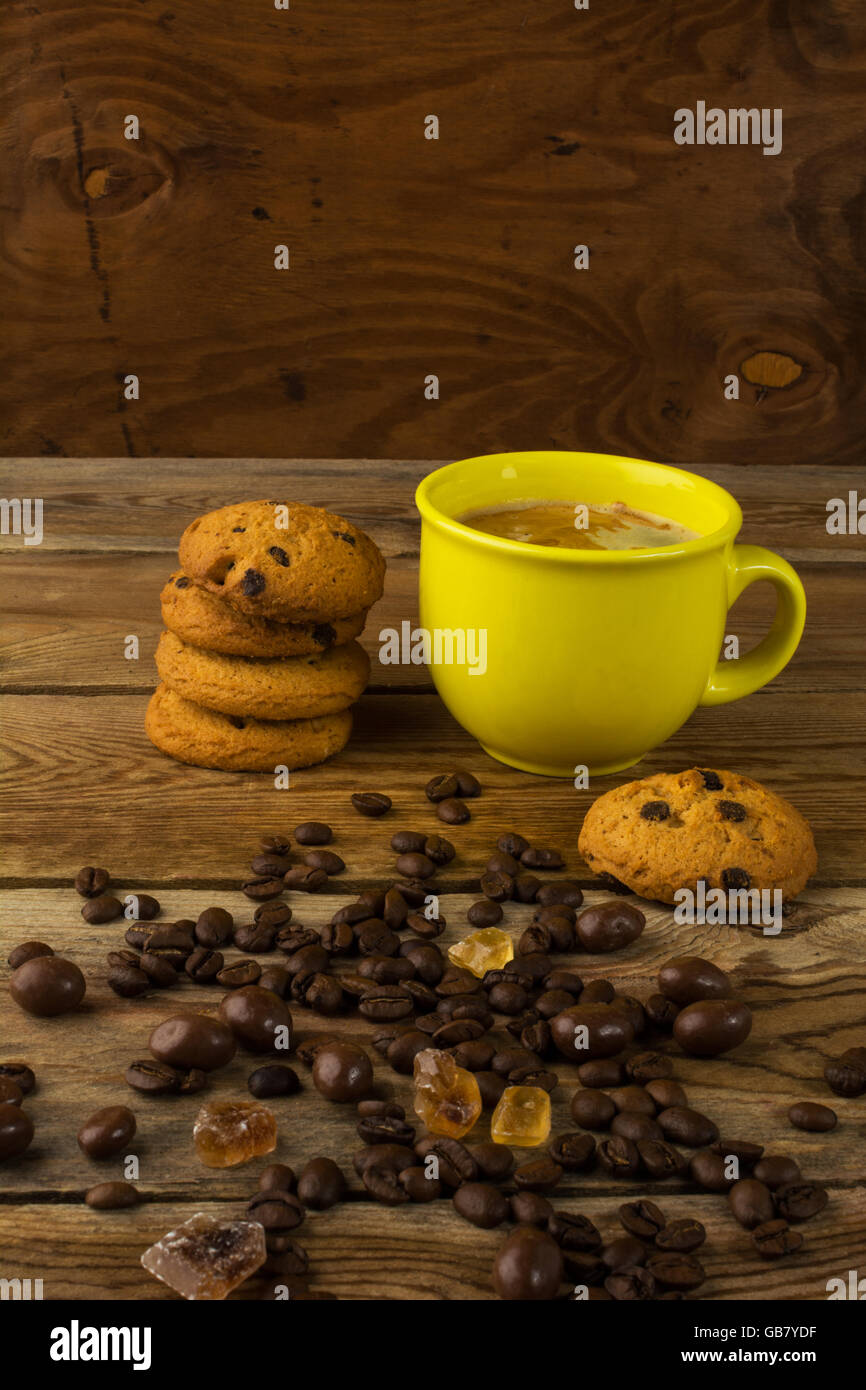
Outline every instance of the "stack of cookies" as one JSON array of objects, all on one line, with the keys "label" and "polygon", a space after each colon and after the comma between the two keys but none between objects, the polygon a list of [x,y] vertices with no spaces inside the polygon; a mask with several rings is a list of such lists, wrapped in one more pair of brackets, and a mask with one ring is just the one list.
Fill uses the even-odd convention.
[{"label": "stack of cookies", "polygon": [[382,595],[385,564],[370,537],[342,518],[322,509],[293,502],[255,501],[223,507],[194,520],[180,538],[180,570],[173,574],[160,594],[165,630],[157,647],[156,662],[161,682],[149,703],[144,727],[155,746],[178,760],[197,766],[238,771],[274,771],[277,767],[298,768],[322,761],[343,749],[351,730],[350,707],[362,693],[369,675],[369,658],[355,639],[363,629],[369,607]]}]

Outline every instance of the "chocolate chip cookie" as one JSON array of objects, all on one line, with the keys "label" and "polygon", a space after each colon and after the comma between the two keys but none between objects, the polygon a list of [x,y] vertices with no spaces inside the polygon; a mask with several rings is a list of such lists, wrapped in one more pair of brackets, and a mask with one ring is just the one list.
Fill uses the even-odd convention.
[{"label": "chocolate chip cookie", "polygon": [[196,704],[229,715],[251,716],[263,720],[307,719],[337,712],[357,700],[367,682],[370,665],[366,652],[356,641],[317,655],[266,659],[224,655],[186,644],[173,632],[163,632],[156,650],[156,664],[161,679],[169,689]]},{"label": "chocolate chip cookie", "polygon": [[333,617],[329,621],[296,623],[283,623],[241,612],[238,608],[193,582],[183,571],[176,571],[167,582],[160,595],[163,621],[167,628],[188,644],[222,654],[255,657],[291,657],[317,653],[349,642],[363,630],[367,611],[362,610],[345,617]]},{"label": "chocolate chip cookie", "polygon": [[160,750],[181,762],[200,767],[224,770],[273,772],[279,766],[297,769],[320,762],[334,755],[344,747],[351,731],[352,718],[348,709],[318,718],[269,722],[224,714],[203,708],[160,685],[151,697],[146,714],[145,729],[152,743]]},{"label": "chocolate chip cookie", "polygon": [[245,614],[286,622],[325,622],[369,608],[381,595],[385,568],[383,557],[371,539],[353,524],[328,511],[300,503],[261,500],[225,506],[193,521],[180,538],[179,555],[183,571],[196,583],[227,600]]},{"label": "chocolate chip cookie", "polygon": [[799,893],[818,866],[812,831],[804,818],[791,804],[755,781],[729,771],[693,768],[679,773],[657,775],[622,785],[599,798],[587,813],[577,844],[587,863],[594,873],[612,875],[641,896],[671,903],[678,888],[695,889],[698,880],[704,879],[707,889],[780,889],[786,899]]}]

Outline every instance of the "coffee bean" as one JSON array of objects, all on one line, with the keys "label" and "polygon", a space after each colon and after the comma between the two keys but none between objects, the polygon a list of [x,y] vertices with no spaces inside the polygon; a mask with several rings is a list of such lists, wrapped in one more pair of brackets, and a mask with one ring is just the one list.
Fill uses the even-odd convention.
[{"label": "coffee bean", "polygon": [[682,1253],[665,1253],[650,1255],[647,1261],[647,1268],[657,1283],[664,1288],[690,1291],[699,1287],[705,1280],[706,1276],[702,1265],[693,1255]]},{"label": "coffee bean", "polygon": [[525,868],[555,870],[564,868],[564,861],[559,851],[550,848],[530,846],[520,854],[520,862]]},{"label": "coffee bean", "polygon": [[330,843],[333,837],[332,829],[328,824],[315,821],[306,821],[294,828],[294,838],[298,844],[305,846],[322,846]]},{"label": "coffee bean", "polygon": [[424,855],[438,867],[444,866],[455,858],[456,852],[454,845],[446,838],[434,835],[426,837],[422,846]]},{"label": "coffee bean", "polygon": [[728,1192],[739,1179],[738,1175],[730,1176],[734,1171],[726,1156],[708,1149],[702,1149],[693,1155],[689,1164],[690,1175],[703,1190],[715,1192]]},{"label": "coffee bean", "polygon": [[645,1089],[652,1098],[659,1110],[675,1107],[687,1107],[688,1103],[686,1094],[682,1087],[676,1082],[662,1078],[654,1078],[645,1082]]},{"label": "coffee bean", "polygon": [[136,1132],[136,1122],[134,1114],[125,1106],[108,1106],[94,1113],[79,1129],[77,1137],[79,1146],[87,1156],[96,1159],[104,1159],[124,1151],[130,1143]]},{"label": "coffee bean", "polygon": [[259,1175],[258,1185],[259,1191],[278,1190],[289,1192],[294,1192],[296,1185],[296,1179],[294,1171],[288,1165],[281,1163],[274,1163],[266,1166]]},{"label": "coffee bean", "polygon": [[604,1246],[601,1252],[601,1257],[608,1270],[615,1271],[625,1268],[644,1265],[647,1257],[647,1251],[642,1242],[630,1234],[617,1237]]},{"label": "coffee bean", "polygon": [[171,962],[162,957],[145,952],[139,957],[138,968],[146,977],[151,984],[159,988],[168,988],[177,982],[178,974]]},{"label": "coffee bean", "polygon": [[386,1205],[400,1205],[410,1201],[410,1195],[401,1181],[402,1174],[389,1165],[383,1165],[377,1162],[372,1162],[363,1170],[362,1181],[364,1186],[376,1200]]},{"label": "coffee bean", "polygon": [[93,1209],[104,1211],[126,1209],[138,1204],[141,1200],[140,1194],[131,1182],[117,1180],[100,1183],[89,1189],[85,1195],[85,1203]]},{"label": "coffee bean", "polygon": [[345,1196],[346,1186],[345,1179],[339,1166],[329,1157],[315,1157],[307,1162],[298,1177],[297,1190],[298,1197],[305,1206],[316,1211],[326,1210],[337,1204]]},{"label": "coffee bean", "polygon": [[582,1128],[595,1131],[608,1129],[616,1111],[616,1105],[604,1091],[589,1088],[578,1090],[573,1094],[571,1104],[571,1116]]},{"label": "coffee bean", "polygon": [[673,1069],[671,1061],[667,1056],[653,1052],[645,1052],[636,1054],[627,1060],[625,1066],[626,1073],[636,1082],[643,1084],[652,1081],[669,1078]]},{"label": "coffee bean", "polygon": [[234,924],[232,914],[223,908],[217,907],[210,907],[201,912],[195,924],[195,939],[201,945],[212,949],[227,943],[231,938]]},{"label": "coffee bean", "polygon": [[829,1059],[824,1070],[824,1077],[831,1089],[836,1094],[847,1097],[855,1097],[863,1094],[866,1089],[866,1048],[848,1048],[838,1059]]},{"label": "coffee bean", "polygon": [[126,901],[127,905],[132,904],[134,910],[134,914],[139,920],[148,921],[155,919],[161,910],[161,905],[155,897],[147,894],[132,894],[127,897]]},{"label": "coffee bean", "polygon": [[700,1148],[707,1147],[719,1138],[719,1131],[714,1122],[706,1116],[688,1107],[674,1106],[661,1111],[657,1116],[657,1120],[666,1138],[691,1148]]},{"label": "coffee bean", "polygon": [[264,1227],[266,1234],[291,1231],[297,1228],[305,1219],[305,1209],[300,1200],[293,1194],[284,1190],[268,1188],[255,1194],[247,1205],[247,1214],[251,1220],[259,1223]]},{"label": "coffee bean", "polygon": [[406,1193],[410,1201],[418,1203],[424,1203],[435,1200],[442,1194],[442,1185],[437,1179],[428,1177],[426,1169],[420,1166],[413,1166],[403,1170],[397,1177],[400,1185]]},{"label": "coffee bean", "polygon": [[510,1175],[514,1167],[514,1158],[508,1146],[487,1141],[471,1145],[471,1154],[476,1164],[479,1175],[491,1182],[501,1182]]},{"label": "coffee bean", "polygon": [[425,794],[428,800],[434,803],[438,803],[444,800],[456,797],[460,791],[457,777],[452,773],[446,773],[437,775],[430,779],[425,788]]},{"label": "coffee bean", "polygon": [[148,1059],[144,1059],[130,1064],[125,1073],[125,1079],[130,1086],[142,1092],[158,1095],[175,1093],[180,1089],[181,1073],[172,1066]]},{"label": "coffee bean", "polygon": [[633,1111],[621,1111],[611,1121],[610,1130],[611,1134],[629,1139],[636,1143],[638,1140],[663,1139],[663,1134],[661,1129],[654,1119],[648,1115]]},{"label": "coffee bean", "polygon": [[233,1034],[223,1021],[202,1014],[184,1013],[167,1018],[152,1031],[148,1045],[156,1060],[184,1070],[192,1068],[206,1072],[218,1069],[226,1065],[235,1054],[236,1046]]},{"label": "coffee bean", "polygon": [[458,795],[468,799],[479,797],[482,793],[482,786],[479,780],[470,772],[457,768],[454,773],[457,779]]},{"label": "coffee bean", "polygon": [[292,1047],[292,1018],[286,1003],[280,997],[256,984],[235,988],[222,999],[219,1009],[219,1020],[230,1029],[232,1036],[249,1050],[262,1053],[271,1052],[277,1047],[287,1052]]},{"label": "coffee bean", "polygon": [[288,856],[274,853],[269,854],[263,853],[253,857],[250,866],[252,873],[259,878],[281,878],[291,866],[291,861]]},{"label": "coffee bean", "polygon": [[835,1128],[837,1124],[837,1114],[827,1106],[812,1102],[798,1102],[791,1106],[788,1112],[788,1117],[792,1125],[797,1128],[809,1132],[826,1132]]},{"label": "coffee bean", "polygon": [[495,1187],[490,1184],[481,1182],[466,1182],[457,1189],[452,1199],[455,1210],[468,1222],[483,1229],[491,1229],[502,1224],[509,1216],[509,1206],[506,1197]]},{"label": "coffee bean", "polygon": [[665,1033],[670,1033],[679,1010],[679,1006],[657,993],[650,996],[645,1004],[646,1015],[653,1028]]},{"label": "coffee bean", "polygon": [[289,855],[292,847],[291,840],[283,834],[276,833],[261,836],[259,843],[262,854],[284,856]]},{"label": "coffee bean", "polygon": [[773,1195],[765,1184],[754,1178],[743,1178],[734,1184],[727,1195],[732,1213],[741,1225],[750,1230],[774,1218],[775,1210]]},{"label": "coffee bean", "polygon": [[536,878],[534,874],[521,874],[514,879],[514,901],[520,903],[534,903],[543,885],[540,878]]},{"label": "coffee bean", "polygon": [[681,1218],[665,1225],[655,1236],[655,1245],[663,1250],[688,1253],[702,1245],[706,1238],[706,1231],[702,1224],[696,1220],[688,1218]]},{"label": "coffee bean", "polygon": [[15,970],[29,960],[41,957],[54,955],[53,949],[44,943],[37,941],[27,941],[13,948],[8,957],[8,963],[11,969]]},{"label": "coffee bean", "polygon": [[682,1176],[688,1168],[688,1161],[675,1147],[666,1141],[650,1139],[633,1141],[637,1149],[640,1161],[645,1171],[652,1177],[660,1180],[670,1176]]},{"label": "coffee bean", "polygon": [[32,1140],[34,1132],[33,1122],[29,1116],[19,1105],[10,1103],[0,1103],[0,1161],[17,1156],[26,1150]]},{"label": "coffee bean", "polygon": [[507,853],[518,859],[530,846],[529,842],[522,836],[515,832],[505,832],[497,838],[497,849],[503,853]]},{"label": "coffee bean", "polygon": [[89,924],[104,924],[123,916],[124,908],[120,900],[110,895],[104,894],[100,896],[89,898],[81,909],[81,915]]},{"label": "coffee bean", "polygon": [[216,975],[216,982],[227,989],[235,990],[254,985],[261,973],[261,968],[256,961],[249,959],[233,960],[221,968]]},{"label": "coffee bean", "polygon": [[631,904],[611,901],[587,908],[578,914],[576,924],[577,937],[584,949],[592,953],[607,953],[621,950],[637,939],[643,931],[646,920],[644,914]]},{"label": "coffee bean", "polygon": [[249,1075],[247,1085],[251,1094],[257,1098],[261,1099],[294,1094],[300,1089],[300,1081],[295,1071],[290,1067],[275,1063],[258,1068]]},{"label": "coffee bean", "polygon": [[604,1280],[604,1288],[615,1301],[633,1301],[652,1300],[656,1293],[656,1280],[648,1269],[638,1266],[630,1266],[610,1275]]},{"label": "coffee bean", "polygon": [[750,1034],[752,1023],[752,1013],[745,1004],[733,1000],[721,999],[705,999],[686,1006],[678,1014],[674,1024],[674,1037],[684,1051],[693,1056],[714,1057],[739,1046]]},{"label": "coffee bean", "polygon": [[344,860],[339,856],[331,851],[320,849],[313,849],[304,855],[304,863],[309,868],[322,871],[329,877],[342,873],[346,867]]},{"label": "coffee bean", "polygon": [[651,1241],[666,1225],[665,1217],[659,1207],[649,1200],[641,1200],[621,1205],[618,1210],[621,1223],[630,1235]]},{"label": "coffee bean", "polygon": [[613,1089],[610,1093],[610,1098],[616,1106],[617,1111],[634,1111],[644,1115],[654,1116],[657,1108],[651,1096],[642,1086],[634,1085],[627,1085]]},{"label": "coffee bean", "polygon": [[486,899],[472,904],[467,912],[467,920],[474,928],[481,929],[494,926],[502,920],[503,910],[499,903]]},{"label": "coffee bean", "polygon": [[760,1256],[765,1259],[778,1259],[797,1252],[803,1246],[803,1237],[799,1232],[791,1230],[784,1220],[774,1219],[761,1224],[753,1230],[751,1238]]},{"label": "coffee bean", "polygon": [[763,1146],[747,1141],[720,1138],[711,1145],[712,1151],[716,1154],[724,1156],[735,1156],[741,1166],[750,1169],[754,1167],[764,1152]]},{"label": "coffee bean", "polygon": [[310,893],[318,892],[327,884],[328,874],[321,868],[298,866],[289,870],[284,876],[283,883],[288,890]]},{"label": "coffee bean", "polygon": [[27,1064],[19,1062],[0,1063],[0,1078],[14,1084],[20,1092],[22,1097],[29,1095],[35,1089],[36,1081],[35,1074]]},{"label": "coffee bean", "polygon": [[582,1214],[557,1211],[549,1219],[547,1225],[548,1233],[554,1238],[561,1249],[572,1252],[592,1252],[600,1250],[602,1246],[602,1236],[592,1221]]},{"label": "coffee bean", "polygon": [[69,1011],[80,1003],[86,993],[86,981],[80,969],[72,962],[62,957],[51,955],[32,958],[16,969],[10,978],[9,987],[11,997],[18,1006],[30,1014],[39,1017],[53,1017]]},{"label": "coffee bean", "polygon": [[599,1161],[604,1169],[614,1176],[633,1177],[637,1175],[641,1166],[641,1156],[635,1142],[620,1136],[614,1136],[599,1143],[597,1152]]},{"label": "coffee bean", "polygon": [[578,1068],[578,1077],[582,1086],[594,1088],[604,1088],[617,1086],[623,1083],[624,1077],[623,1066],[619,1061],[613,1058],[584,1062]]},{"label": "coffee bean", "polygon": [[457,825],[466,823],[471,817],[471,813],[463,800],[456,797],[450,797],[438,802],[436,812],[439,819],[448,825]]},{"label": "coffee bean", "polygon": [[809,1219],[825,1208],[828,1202],[828,1194],[820,1184],[800,1181],[786,1184],[775,1191],[775,1203],[778,1214],[788,1222],[799,1222]]},{"label": "coffee bean", "polygon": [[410,853],[401,854],[397,859],[396,866],[399,873],[410,879],[414,878],[427,879],[436,873],[436,865],[423,853]]},{"label": "coffee bean", "polygon": [[375,792],[369,793],[354,793],[351,797],[352,806],[363,816],[375,818],[383,816],[391,809],[392,801],[388,796]]},{"label": "coffee bean", "polygon": [[422,1159],[433,1153],[438,1162],[440,1180],[449,1187],[456,1188],[463,1183],[476,1181],[478,1177],[478,1166],[470,1149],[458,1140],[451,1138],[432,1135],[423,1137],[415,1144],[415,1151]]},{"label": "coffee bean", "polygon": [[768,1155],[756,1163],[753,1170],[753,1175],[773,1191],[784,1186],[800,1182],[802,1177],[799,1165],[794,1159],[781,1155]]},{"label": "coffee bean", "polygon": [[546,1230],[549,1223],[555,1215],[554,1209],[550,1202],[540,1194],[528,1191],[521,1191],[512,1195],[509,1200],[512,1219],[521,1225],[535,1226]]},{"label": "coffee bean", "polygon": [[493,1265],[493,1286],[499,1297],[510,1301],[551,1300],[557,1295],[563,1276],[563,1257],[559,1247],[550,1235],[530,1225],[522,1225],[512,1233],[498,1251]]},{"label": "coffee bean", "polygon": [[513,1175],[514,1182],[518,1190],[525,1190],[537,1192],[548,1192],[558,1184],[563,1174],[563,1169],[547,1154],[517,1167]]},{"label": "coffee bean", "polygon": [[107,870],[98,867],[86,866],[78,871],[74,880],[75,891],[85,898],[96,898],[104,894],[110,882],[110,876]]},{"label": "coffee bean", "polygon": [[514,881],[507,873],[488,871],[481,875],[480,882],[480,888],[485,897],[496,903],[508,902],[513,897]]}]

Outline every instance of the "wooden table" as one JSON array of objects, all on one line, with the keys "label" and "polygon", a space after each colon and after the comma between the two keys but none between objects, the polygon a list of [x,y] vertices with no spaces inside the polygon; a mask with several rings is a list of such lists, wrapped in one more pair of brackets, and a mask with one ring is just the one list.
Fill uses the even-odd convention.
[{"label": "wooden table", "polygon": [[[441,830],[422,789],[430,774],[458,763],[479,775],[485,789],[468,824],[452,831],[459,855],[438,880],[449,925],[443,945],[463,934],[472,884],[501,829],[560,847],[574,876],[592,882],[575,849],[581,820],[590,800],[624,778],[597,779],[588,793],[490,761],[443,710],[423,669],[375,666],[349,749],[327,765],[294,774],[290,791],[276,792],[269,777],[191,770],[160,756],[145,739],[141,720],[154,677],[151,657],[160,626],[158,596],[184,525],[201,512],[239,497],[287,494],[339,509],[372,532],[389,560],[386,594],[369,619],[365,641],[375,657],[379,629],[414,617],[418,530],[412,499],[414,485],[433,463],[386,461],[21,461],[6,467],[5,495],[45,498],[45,538],[40,548],[5,539],[0,564],[8,618],[3,639],[3,844],[0,959],[21,939],[42,938],[80,963],[90,982],[84,1007],[56,1021],[29,1018],[0,991],[0,1058],[27,1058],[40,1082],[28,1105],[37,1129],[30,1151],[0,1168],[0,1276],[42,1278],[46,1298],[161,1298],[169,1296],[138,1264],[144,1247],[197,1210],[240,1214],[263,1162],[220,1173],[200,1168],[190,1146],[197,1099],[151,1100],[128,1091],[122,1075],[157,1021],[182,1007],[215,1008],[217,995],[184,980],[171,992],[120,1001],[106,986],[105,952],[120,941],[123,927],[83,924],[70,879],[83,863],[105,864],[122,890],[155,892],[169,921],[218,901],[246,921],[252,908],[236,889],[260,834],[313,817],[329,821],[348,870],[320,896],[297,900],[296,917],[316,927],[362,887],[382,882],[391,872],[390,836],[398,826]],[[804,1252],[777,1265],[762,1264],[720,1197],[700,1193],[689,1182],[627,1186],[599,1175],[563,1181],[554,1205],[586,1212],[613,1236],[620,1201],[651,1194],[671,1217],[695,1213],[708,1228],[706,1299],[824,1299],[828,1278],[866,1271],[865,1100],[834,1100],[820,1081],[824,1058],[866,1041],[866,876],[864,866],[862,540],[825,533],[825,502],[862,480],[841,470],[707,467],[699,470],[735,490],[747,515],[743,538],[778,548],[799,567],[811,605],[804,641],[789,668],[770,687],[737,704],[698,711],[685,728],[633,772],[712,764],[757,777],[792,799],[814,824],[819,871],[775,940],[752,929],[673,925],[670,911],[650,904],[644,937],[618,957],[579,960],[584,977],[611,976],[621,988],[646,997],[659,964],[673,953],[703,953],[729,970],[755,1014],[754,1033],[738,1052],[712,1063],[676,1057],[675,1075],[729,1137],[758,1137],[770,1151],[791,1153],[832,1195],[828,1210],[806,1226]],[[447,1200],[425,1207],[382,1208],[361,1191],[350,1165],[357,1141],[353,1108],[323,1103],[299,1063],[305,1086],[298,1096],[274,1102],[281,1136],[275,1157],[297,1166],[316,1153],[331,1154],[351,1176],[351,1198],[325,1214],[311,1214],[300,1233],[311,1254],[311,1283],[346,1298],[482,1299],[491,1297],[490,1267],[504,1231],[482,1232],[460,1220]],[[88,1113],[108,1103],[131,1103],[138,1117],[139,1186],[149,1200],[133,1213],[96,1214],[82,1203],[83,1191],[119,1168],[84,1159],[74,1135]],[[841,1123],[829,1137],[799,1133],[785,1119],[789,1103],[807,1097],[833,1102]],[[767,597],[752,589],[728,622],[745,649],[767,625]],[[328,1031],[369,1043],[370,1026],[356,1017],[331,1022],[295,1008],[299,1037]],[[354,789],[381,789],[394,799],[394,812],[382,822],[361,819],[348,802]],[[244,1054],[214,1079],[210,1096],[241,1096],[255,1062]],[[554,1102],[554,1131],[570,1128],[568,1101],[575,1081],[564,1067]],[[410,1107],[410,1084],[375,1058],[378,1085]],[[124,640],[140,638],[140,660],[124,659]],[[520,927],[532,909],[510,906],[507,922]]]}]

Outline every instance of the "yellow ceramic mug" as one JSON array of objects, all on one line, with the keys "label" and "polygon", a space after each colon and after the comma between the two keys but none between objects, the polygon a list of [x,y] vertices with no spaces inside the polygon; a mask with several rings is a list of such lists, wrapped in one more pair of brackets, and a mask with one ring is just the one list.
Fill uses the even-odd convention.
[{"label": "yellow ceramic mug", "polygon": [[[432,679],[447,708],[494,758],[527,771],[567,777],[584,765],[596,775],[623,770],[673,734],[699,705],[721,704],[751,693],[775,677],[795,651],[805,623],[805,594],[789,563],[764,548],[733,544],[743,518],[735,498],[712,482],[676,468],[623,457],[571,452],[529,452],[476,457],[443,467],[422,480],[415,497],[421,515],[420,622],[429,635]],[[664,516],[700,533],[697,539],[671,546],[627,551],[551,548],[495,537],[462,524],[459,518],[475,510],[518,503],[526,499],[604,505],[620,501],[637,510]],[[777,589],[777,612],[769,635],[740,660],[718,660],[728,609],[746,586],[767,579]]]}]

